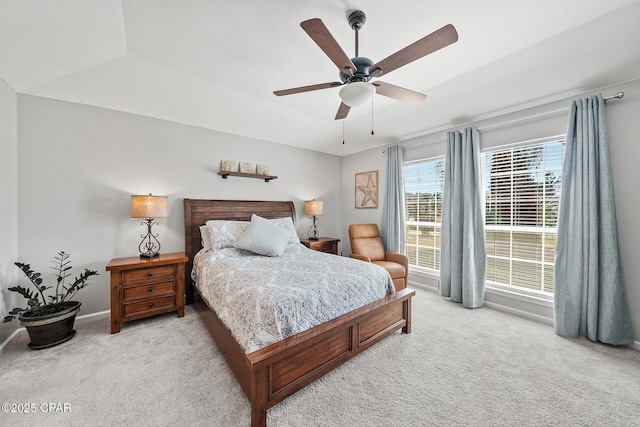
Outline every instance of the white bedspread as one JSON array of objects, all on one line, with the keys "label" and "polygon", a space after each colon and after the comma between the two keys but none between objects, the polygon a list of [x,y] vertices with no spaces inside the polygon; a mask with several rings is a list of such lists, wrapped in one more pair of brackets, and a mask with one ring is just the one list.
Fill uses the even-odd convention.
[{"label": "white bedspread", "polygon": [[290,244],[282,257],[265,257],[235,248],[201,251],[195,256],[192,276],[204,300],[231,332],[240,346],[249,353],[347,313],[393,293],[394,287],[389,274],[380,266],[357,260],[311,250],[300,244]]}]

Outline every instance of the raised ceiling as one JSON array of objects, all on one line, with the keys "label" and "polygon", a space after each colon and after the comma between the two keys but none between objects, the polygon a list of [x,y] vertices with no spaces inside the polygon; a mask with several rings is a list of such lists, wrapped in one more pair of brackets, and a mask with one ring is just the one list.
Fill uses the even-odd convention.
[{"label": "raised ceiling", "polygon": [[[640,1],[636,0],[482,0],[435,1],[419,0],[298,0],[244,1],[200,0],[2,0],[0,4],[0,77],[17,92],[102,107],[339,155],[347,155],[513,109],[640,78]],[[367,21],[360,33],[360,55],[379,60],[451,22],[460,34],[458,42],[389,74],[380,80],[427,94],[426,100],[416,107],[376,95],[373,105],[353,108],[345,122],[333,120],[339,104],[338,88],[281,97],[273,96],[274,90],[337,80],[338,73],[334,65],[300,27],[299,22],[314,17],[321,18],[348,56],[354,56],[354,33],[347,23],[347,14],[358,9],[366,11]]]}]

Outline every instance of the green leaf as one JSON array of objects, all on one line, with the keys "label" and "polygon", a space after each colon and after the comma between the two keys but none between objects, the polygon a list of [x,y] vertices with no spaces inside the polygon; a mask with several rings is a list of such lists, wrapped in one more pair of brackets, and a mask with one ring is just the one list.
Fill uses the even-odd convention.
[{"label": "green leaf", "polygon": [[9,287],[8,290],[19,293],[20,294],[27,299],[32,299],[33,297],[33,293],[32,291],[19,285],[14,287]]}]

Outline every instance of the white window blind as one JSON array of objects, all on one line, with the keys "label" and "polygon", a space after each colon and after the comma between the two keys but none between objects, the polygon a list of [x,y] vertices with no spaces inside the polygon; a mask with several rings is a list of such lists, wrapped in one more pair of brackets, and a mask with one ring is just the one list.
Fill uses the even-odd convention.
[{"label": "white window blind", "polygon": [[444,157],[439,157],[405,164],[404,168],[405,184],[405,201],[407,228],[406,227],[407,241],[406,249],[410,265],[431,269],[439,270],[440,262],[440,235],[442,204],[442,195],[444,183],[444,168],[445,162]]},{"label": "white window blind", "polygon": [[545,292],[553,292],[553,273],[556,230],[564,149],[564,139],[511,148],[493,150],[483,153],[483,174],[485,193],[486,241],[487,253],[487,280],[499,283]]}]

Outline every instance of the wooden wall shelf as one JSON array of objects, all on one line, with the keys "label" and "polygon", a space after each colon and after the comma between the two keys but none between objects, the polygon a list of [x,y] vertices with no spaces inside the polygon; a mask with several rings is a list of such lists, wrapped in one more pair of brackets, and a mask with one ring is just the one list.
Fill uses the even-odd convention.
[{"label": "wooden wall shelf", "polygon": [[236,172],[226,171],[220,171],[219,170],[218,175],[222,176],[223,179],[227,179],[228,176],[234,176],[252,178],[262,179],[266,182],[268,182],[273,179],[277,179],[278,177],[277,176],[267,175],[252,174]]}]

